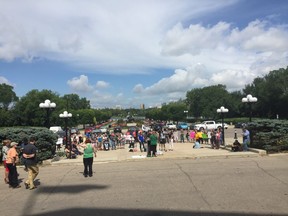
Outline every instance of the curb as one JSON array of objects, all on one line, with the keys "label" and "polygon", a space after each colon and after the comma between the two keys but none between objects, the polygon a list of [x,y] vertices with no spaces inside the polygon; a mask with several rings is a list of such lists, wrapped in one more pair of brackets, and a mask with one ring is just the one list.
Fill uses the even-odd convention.
[{"label": "curb", "polygon": [[[205,159],[210,158],[214,159],[225,158],[243,158],[254,157],[265,156],[267,155],[265,150],[255,149],[249,149],[251,153],[258,153],[256,154],[246,154],[242,152],[239,152],[235,154],[232,151],[231,154],[215,155],[189,155],[169,156],[165,157],[159,156],[155,158],[146,157],[140,158],[133,158],[131,157],[119,160],[118,158],[109,159],[105,159],[101,160],[101,159],[97,160],[97,159],[93,162],[94,164],[113,163],[120,162],[124,162],[148,160],[173,160],[178,159],[182,160],[187,159],[195,159],[193,160],[201,159]],[[76,165],[83,165],[83,161],[78,161],[69,160],[65,161],[60,159],[59,161],[53,161],[53,159],[43,161],[42,166],[50,166],[69,165],[67,166]],[[228,149],[230,149],[226,147],[222,148]]]},{"label": "curb", "polygon": [[248,148],[249,151],[257,153],[261,156],[265,156],[268,155],[266,150],[259,149],[253,148]]},{"label": "curb", "polygon": [[[259,154],[261,156],[267,156],[268,155],[266,150],[253,148],[248,148],[248,153],[249,151],[252,152]],[[222,146],[221,148],[231,151],[231,146]]]}]

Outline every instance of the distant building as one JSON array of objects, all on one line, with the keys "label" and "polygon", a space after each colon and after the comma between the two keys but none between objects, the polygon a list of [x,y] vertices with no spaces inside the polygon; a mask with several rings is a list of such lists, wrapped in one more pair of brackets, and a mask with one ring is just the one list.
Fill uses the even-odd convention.
[{"label": "distant building", "polygon": [[140,104],[140,109],[144,110],[145,108],[145,104]]}]

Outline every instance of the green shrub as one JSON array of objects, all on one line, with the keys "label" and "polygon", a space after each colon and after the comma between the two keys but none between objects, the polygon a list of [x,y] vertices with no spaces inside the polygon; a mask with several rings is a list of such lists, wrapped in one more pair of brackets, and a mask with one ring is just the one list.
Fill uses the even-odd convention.
[{"label": "green shrub", "polygon": [[250,123],[247,126],[251,134],[251,145],[249,145],[253,148],[257,148],[266,150],[268,153],[272,153],[286,151],[288,150],[288,121],[284,120],[271,120],[267,119],[269,120],[257,120]]},{"label": "green shrub", "polygon": [[[12,141],[17,142],[20,146],[24,138],[26,138],[29,140],[30,137],[33,136],[37,139],[35,145],[38,149],[37,158],[40,162],[44,160],[52,158],[55,154],[56,150],[56,142],[58,137],[53,132],[46,128],[28,127],[8,127],[6,128],[0,128],[0,138],[1,142],[6,139],[10,139]],[[1,151],[2,149],[2,143],[1,145]]]}]

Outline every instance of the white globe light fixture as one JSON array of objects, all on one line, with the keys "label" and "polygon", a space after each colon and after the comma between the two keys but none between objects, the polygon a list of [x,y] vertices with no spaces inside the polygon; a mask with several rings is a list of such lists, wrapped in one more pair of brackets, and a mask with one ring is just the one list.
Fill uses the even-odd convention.
[{"label": "white globe light fixture", "polygon": [[67,111],[62,112],[64,113],[59,114],[59,117],[62,118],[71,118],[72,116],[72,114],[67,112]]},{"label": "white globe light fixture", "polygon": [[47,111],[46,118],[46,127],[49,128],[50,128],[50,116],[52,109],[56,108],[56,103],[52,102],[48,99],[47,99],[43,102],[45,103],[41,103],[39,104],[39,108],[47,109],[45,110]]},{"label": "white globe light fixture", "polygon": [[188,110],[184,110],[184,113],[186,113],[186,118],[188,121]]},{"label": "white globe light fixture", "polygon": [[[62,112],[64,113],[59,114],[59,117],[64,119],[65,121],[65,145],[67,148],[68,142],[68,119],[72,117],[72,113],[68,113],[67,111]],[[70,137],[69,137],[70,153],[69,158],[70,156],[70,160],[72,158],[72,154],[71,153],[72,149],[72,145]]]},{"label": "white globe light fixture", "polygon": [[253,121],[252,120],[251,115],[252,117],[252,108],[251,104],[256,102],[259,100],[255,97],[254,97],[250,94],[249,93],[246,97],[242,98],[242,102],[244,103],[248,103],[249,107],[249,122]]}]

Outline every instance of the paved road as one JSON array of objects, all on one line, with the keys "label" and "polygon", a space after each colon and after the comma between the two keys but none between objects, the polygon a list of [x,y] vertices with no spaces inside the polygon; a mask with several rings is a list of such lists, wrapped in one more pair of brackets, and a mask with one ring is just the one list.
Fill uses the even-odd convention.
[{"label": "paved road", "polygon": [[[125,161],[113,163],[94,164],[94,176],[90,178],[84,178],[82,174],[83,166],[76,164],[41,167],[37,182],[39,186],[36,190],[30,191],[23,188],[17,189],[9,189],[4,183],[0,185],[1,196],[0,205],[1,216],[36,215],[42,216],[71,215],[101,215],[106,216],[115,215],[160,216],[173,215],[177,216],[188,215],[196,216],[201,215],[207,216],[222,215],[242,216],[247,215],[288,215],[288,155],[279,155],[278,156],[227,158],[173,159],[161,160],[154,158],[136,161]],[[20,168],[20,180],[27,176],[24,170]]]}]

